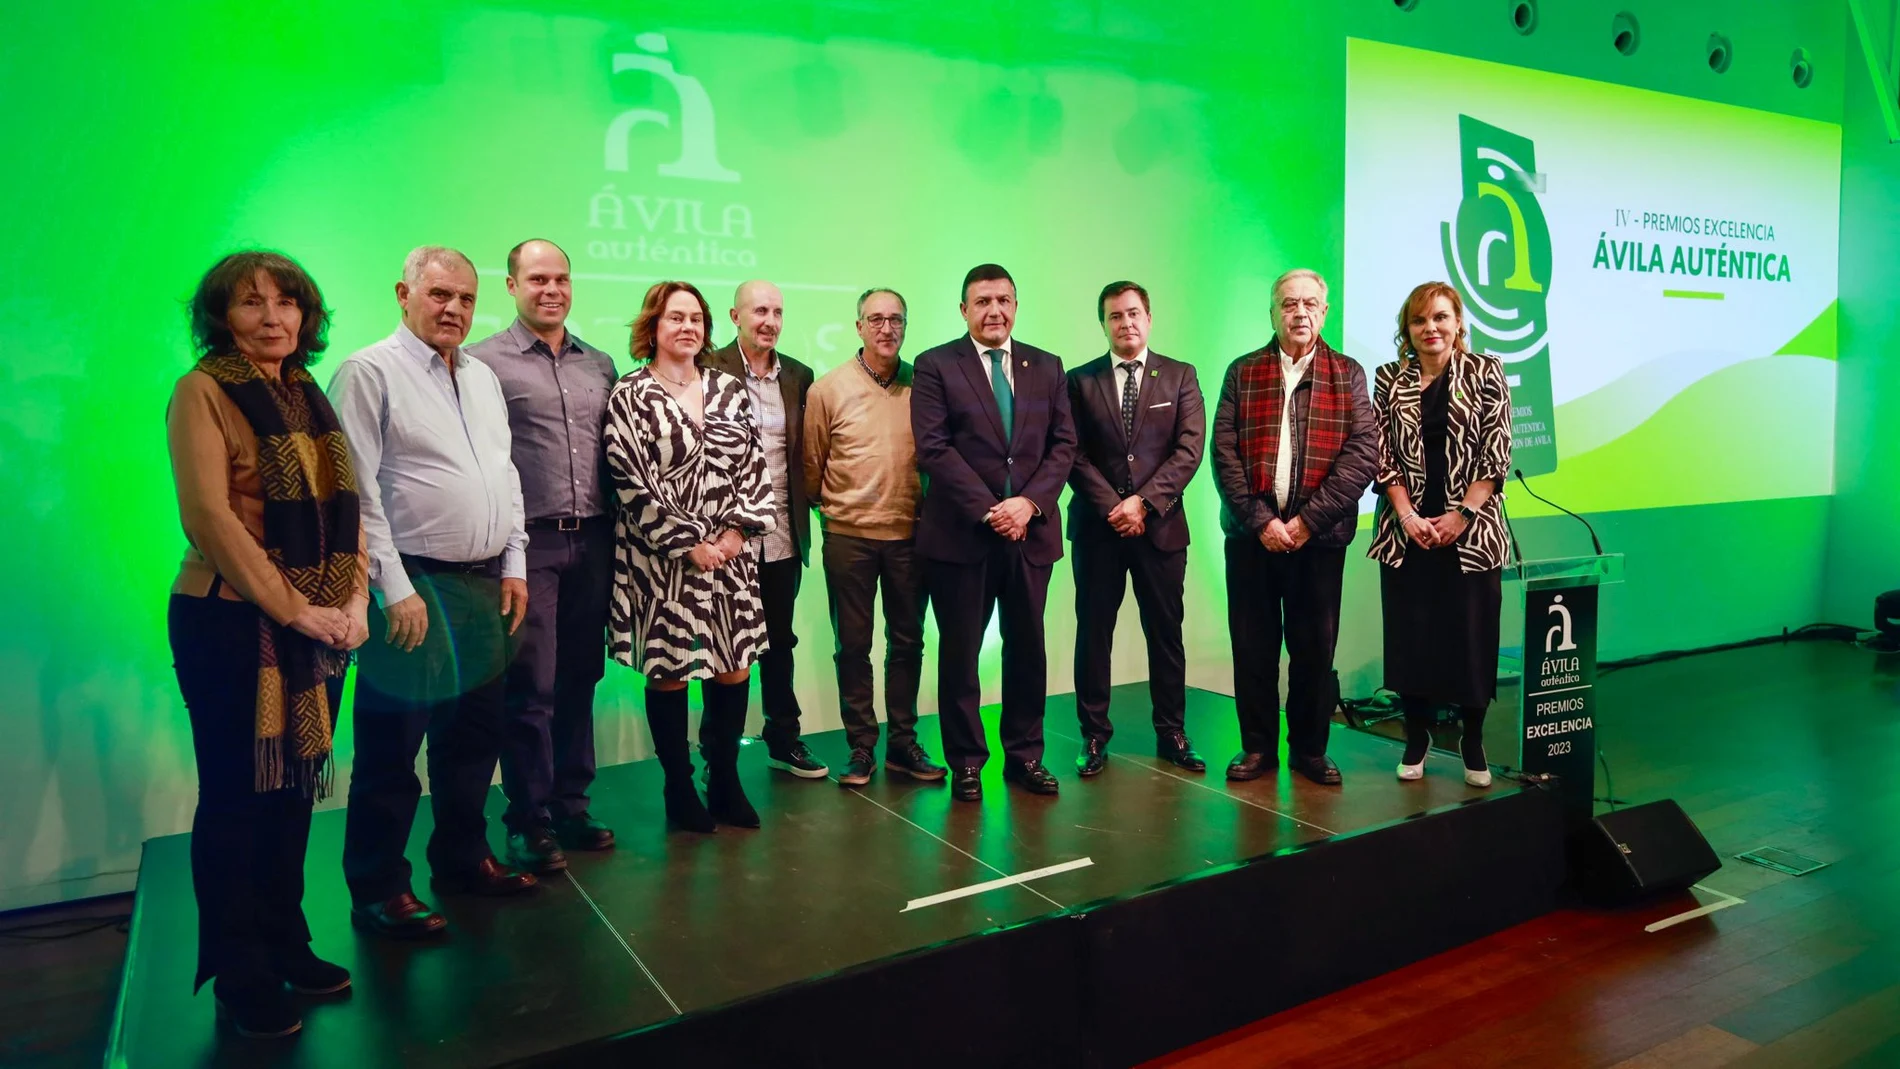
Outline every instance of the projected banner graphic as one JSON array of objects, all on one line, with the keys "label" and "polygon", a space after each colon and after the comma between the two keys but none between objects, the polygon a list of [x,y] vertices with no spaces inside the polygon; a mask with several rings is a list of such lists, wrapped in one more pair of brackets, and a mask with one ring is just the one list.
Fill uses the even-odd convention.
[{"label": "projected banner graphic", "polygon": [[1415,284],[1439,278],[1454,284],[1464,301],[1472,345],[1505,361],[1512,385],[1514,461],[1574,507],[1602,511],[1831,493],[1840,130],[1834,125],[1356,39],[1347,41],[1345,326],[1349,350],[1373,365],[1393,358],[1397,305]]}]

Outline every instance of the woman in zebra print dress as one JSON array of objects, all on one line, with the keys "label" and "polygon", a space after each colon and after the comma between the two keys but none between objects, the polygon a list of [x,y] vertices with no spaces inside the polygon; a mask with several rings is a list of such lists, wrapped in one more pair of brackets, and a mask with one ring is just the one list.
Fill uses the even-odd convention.
[{"label": "woman in zebra print dress", "polygon": [[[631,356],[646,365],[618,380],[609,397],[604,435],[607,459],[617,497],[615,576],[610,612],[610,654],[646,675],[645,706],[656,752],[665,773],[665,808],[670,825],[710,833],[716,821],[749,828],[761,823],[737,779],[737,755],[747,712],[750,669],[767,644],[757,568],[746,539],[772,530],[775,523],[769,475],[742,381],[696,363],[709,350],[710,308],[697,289],[685,282],[661,282],[650,288],[632,328]],[[704,805],[694,788],[687,744],[687,682],[702,680],[703,712],[699,735],[701,755],[709,770]]]},{"label": "woman in zebra print dress", "polygon": [[1421,778],[1436,705],[1457,706],[1463,721],[1461,748],[1467,784],[1484,787],[1492,781],[1481,738],[1487,704],[1495,697],[1502,568],[1508,539],[1501,510],[1503,482],[1511,465],[1510,394],[1501,361],[1468,351],[1459,293],[1443,282],[1417,286],[1401,306],[1395,339],[1401,359],[1378,368],[1373,400],[1381,432],[1377,533],[1368,555],[1380,561],[1386,687],[1400,695],[1408,740],[1397,774],[1402,781]]}]

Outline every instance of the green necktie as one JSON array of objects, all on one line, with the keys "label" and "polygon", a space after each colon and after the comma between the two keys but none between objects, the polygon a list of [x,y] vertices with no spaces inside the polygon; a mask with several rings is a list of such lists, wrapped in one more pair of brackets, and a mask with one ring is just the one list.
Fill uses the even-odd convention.
[{"label": "green necktie", "polygon": [[[1000,415],[1006,448],[1013,434],[1013,394],[1005,371],[1004,362],[1008,355],[1000,349],[989,349],[984,352],[990,360],[992,384]],[[1004,496],[1012,496],[1012,480],[1006,466]]]}]

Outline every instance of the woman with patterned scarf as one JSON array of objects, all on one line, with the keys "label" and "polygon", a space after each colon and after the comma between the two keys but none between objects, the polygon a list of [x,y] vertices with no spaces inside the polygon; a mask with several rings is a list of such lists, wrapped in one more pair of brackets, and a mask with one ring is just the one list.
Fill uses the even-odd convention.
[{"label": "woman with patterned scarf", "polygon": [[304,859],[313,804],[331,788],[332,730],[351,651],[366,638],[367,583],[354,471],[337,416],[306,368],[325,347],[328,316],[315,283],[293,260],[272,252],[243,252],[224,257],[202,278],[190,303],[191,330],[201,359],[176,385],[167,412],[168,444],[188,547],[170,599],[168,626],[176,674],[190,720],[200,783],[190,848],[201,935],[196,985],[213,978],[219,1015],[242,1035],[261,1038],[291,1035],[302,1025],[292,994],[329,995],[349,987],[349,973],[315,956],[302,909]]}]

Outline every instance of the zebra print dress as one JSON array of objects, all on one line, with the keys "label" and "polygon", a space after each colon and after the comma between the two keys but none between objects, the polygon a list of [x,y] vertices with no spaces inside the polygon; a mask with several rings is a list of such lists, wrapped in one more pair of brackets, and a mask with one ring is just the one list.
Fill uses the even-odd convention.
[{"label": "zebra print dress", "polygon": [[609,649],[613,659],[657,680],[691,680],[748,668],[768,646],[756,562],[750,550],[712,572],[699,571],[688,556],[693,547],[735,527],[749,538],[775,529],[773,494],[743,381],[724,372],[701,368],[704,421],[696,424],[646,367],[623,376],[610,392],[604,436],[606,457],[616,496],[614,584],[610,606]]}]

